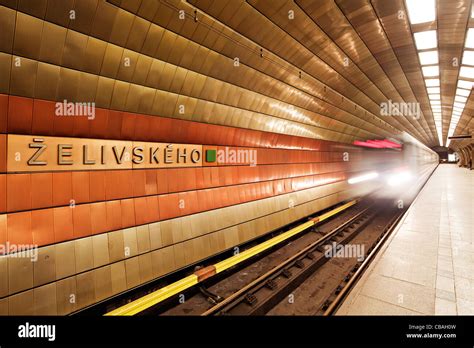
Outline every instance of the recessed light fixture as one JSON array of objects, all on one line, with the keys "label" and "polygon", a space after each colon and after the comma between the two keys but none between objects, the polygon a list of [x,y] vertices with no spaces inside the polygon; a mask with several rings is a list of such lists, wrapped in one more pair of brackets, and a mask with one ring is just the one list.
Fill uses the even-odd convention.
[{"label": "recessed light fixture", "polygon": [[440,80],[436,78],[437,79],[425,79],[425,83],[427,87],[439,87],[440,85]]},{"label": "recessed light fixture", "polygon": [[419,52],[419,56],[421,65],[438,64],[438,51],[435,50],[431,51]]},{"label": "recessed light fixture", "polygon": [[430,77],[439,76],[439,67],[437,66],[424,66],[422,67],[423,75],[426,77]]},{"label": "recessed light fixture", "polygon": [[438,87],[430,87],[426,89],[428,90],[427,91],[429,94],[434,93],[438,93],[439,95],[440,91],[440,88]]},{"label": "recessed light fixture", "polygon": [[460,75],[461,77],[470,78],[474,78],[474,67],[471,67],[461,66],[460,71]]},{"label": "recessed light fixture", "polygon": [[428,30],[430,31],[426,31],[418,32],[414,33],[414,37],[416,46],[418,50],[428,49],[437,47],[437,37],[436,30]]},{"label": "recessed light fixture", "polygon": [[474,28],[469,28],[467,34],[465,43],[465,47],[468,48],[474,48]]},{"label": "recessed light fixture", "polygon": [[468,89],[470,90],[474,84],[474,82],[463,80],[458,80],[458,87]]},{"label": "recessed light fixture", "polygon": [[456,90],[456,94],[459,95],[467,97],[469,96],[470,92],[469,90],[459,88]]},{"label": "recessed light fixture", "polygon": [[469,65],[474,65],[474,51],[465,50],[463,54],[462,64]]},{"label": "recessed light fixture", "polygon": [[425,23],[434,21],[436,17],[436,11],[435,0],[406,0],[407,9],[409,18],[411,24]]},{"label": "recessed light fixture", "polygon": [[457,102],[461,102],[465,103],[467,100],[467,98],[465,97],[456,95],[454,100]]}]

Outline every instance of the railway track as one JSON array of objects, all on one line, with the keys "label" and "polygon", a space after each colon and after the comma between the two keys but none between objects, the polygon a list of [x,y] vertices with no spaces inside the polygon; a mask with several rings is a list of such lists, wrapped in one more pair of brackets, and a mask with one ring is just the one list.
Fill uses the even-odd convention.
[{"label": "railway track", "polygon": [[[368,197],[336,215],[285,240],[241,263],[184,289],[177,281],[179,289],[171,296],[149,306],[145,300],[133,307],[141,309],[134,310],[133,314],[144,315],[201,315],[205,316],[216,315],[332,315],[361,274],[404,211],[393,206],[393,201],[380,202]],[[210,267],[195,270],[194,274],[205,274]],[[352,255],[346,255],[349,250],[353,250]],[[309,216],[308,220],[315,219]]]},{"label": "railway track", "polygon": [[[389,205],[370,205],[366,205],[340,216],[338,220],[324,225],[266,256],[220,280],[203,284],[199,293],[192,296],[183,303],[172,305],[167,310],[158,310],[153,314],[162,315],[243,315],[288,314],[325,315],[332,314],[371,259],[377,250],[375,246],[389,234],[391,228],[404,211]],[[344,247],[352,244],[360,246],[364,253],[353,257],[329,257]],[[312,285],[306,290],[300,290],[309,280]],[[266,259],[274,257],[271,263]]]}]

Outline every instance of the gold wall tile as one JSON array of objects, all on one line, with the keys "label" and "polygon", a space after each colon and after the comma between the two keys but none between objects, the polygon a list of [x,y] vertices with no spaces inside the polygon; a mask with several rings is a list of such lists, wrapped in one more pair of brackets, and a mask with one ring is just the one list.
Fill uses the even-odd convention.
[{"label": "gold wall tile", "polygon": [[131,257],[137,255],[138,252],[137,235],[136,227],[131,227],[133,228],[128,228],[123,230],[123,236],[125,255],[127,257]]},{"label": "gold wall tile", "polygon": [[13,50],[14,54],[27,57],[31,59],[38,59],[41,41],[41,38],[43,26],[43,21],[34,17],[18,12],[17,14],[14,43]]},{"label": "gold wall tile", "polygon": [[126,101],[124,106],[124,110],[126,110],[129,112],[138,112],[140,104],[140,100],[141,100],[144,93],[144,87],[138,85],[130,84],[130,88],[127,95]]},{"label": "gold wall tile", "polygon": [[117,75],[117,79],[125,81],[131,81],[136,67],[139,55],[135,52],[127,49],[125,49],[122,54]]},{"label": "gold wall tile", "polygon": [[10,89],[10,93],[16,95],[30,97],[34,97],[35,86],[38,62],[36,61],[21,57],[13,56],[12,60],[11,75]]},{"label": "gold wall tile", "polygon": [[108,234],[100,234],[98,235],[92,236],[93,257],[94,267],[99,267],[107,264],[110,262],[109,257],[109,251]]},{"label": "gold wall tile", "polygon": [[85,238],[77,239],[75,242],[75,248],[76,270],[77,273],[87,271],[93,267],[93,252],[92,239],[90,236]]},{"label": "gold wall tile", "polygon": [[56,276],[55,245],[50,246],[42,247],[38,249],[38,258],[36,262],[34,262],[34,286],[39,286],[52,281],[56,280]]},{"label": "gold wall tile", "polygon": [[107,108],[111,107],[110,106],[111,100],[113,92],[114,80],[107,78],[103,77],[99,77],[97,88],[96,98],[95,99],[96,107]]},{"label": "gold wall tile", "polygon": [[130,86],[130,84],[128,83],[117,80],[115,80],[112,97],[110,105],[111,108],[117,110],[124,110],[125,105]]},{"label": "gold wall tile", "polygon": [[105,53],[102,65],[100,75],[112,78],[116,78],[119,68],[121,64],[121,60],[124,50],[124,49],[118,46],[108,43],[106,47]]},{"label": "gold wall tile", "polygon": [[11,3],[18,3],[18,10],[39,18],[44,18],[46,10],[48,0],[38,0],[34,1],[26,0],[12,0]]},{"label": "gold wall tile", "polygon": [[56,254],[55,258],[56,260],[56,279],[61,279],[72,275],[76,273],[75,254],[75,241],[68,241],[70,242],[59,243],[55,244]]},{"label": "gold wall tile", "polygon": [[35,315],[57,315],[57,301],[56,284],[52,283],[34,289],[34,305]]},{"label": "gold wall tile", "polygon": [[127,288],[125,265],[125,264],[122,260],[121,262],[113,263],[111,266],[112,291],[113,294],[117,294],[126,290]]},{"label": "gold wall tile", "polygon": [[33,287],[33,263],[31,258],[25,257],[14,257],[10,254],[8,262],[8,272],[9,282],[8,280],[9,292],[10,294],[18,292],[23,290],[28,289]]},{"label": "gold wall tile", "polygon": [[33,290],[27,290],[29,291],[22,292],[18,294],[11,296],[8,299],[9,315],[24,315],[29,316],[34,315],[34,295]]},{"label": "gold wall tile", "polygon": [[122,47],[125,46],[131,28],[133,23],[134,15],[126,11],[119,10],[116,15],[114,20],[110,37],[108,41]]},{"label": "gold wall tile", "polygon": [[8,94],[9,93],[10,85],[10,79],[12,63],[12,57],[11,55],[0,52],[0,93]]},{"label": "gold wall tile", "polygon": [[4,297],[8,295],[8,278],[9,280],[8,273],[8,257],[6,256],[0,256],[0,297]]},{"label": "gold wall tile", "polygon": [[95,288],[94,275],[94,271],[90,271],[88,272],[76,275],[76,279],[77,299],[76,305],[77,309],[85,307],[95,302]]},{"label": "gold wall tile", "polygon": [[59,85],[60,71],[60,67],[55,65],[39,62],[34,95],[37,99],[56,100],[58,85]]},{"label": "gold wall tile", "polygon": [[141,85],[145,85],[147,78],[153,59],[144,55],[139,55],[137,61],[135,70],[132,76],[131,82]]},{"label": "gold wall tile", "polygon": [[156,13],[159,6],[159,3],[153,0],[142,0],[140,6],[138,10],[138,16],[142,17],[151,22]]},{"label": "gold wall tile", "polygon": [[76,277],[72,277],[56,282],[56,290],[57,312],[58,315],[65,315],[72,312],[76,309],[77,298]]},{"label": "gold wall tile", "polygon": [[65,68],[61,68],[60,71],[59,81],[57,93],[57,99],[61,101],[64,100],[71,101],[75,101],[77,93],[80,74],[80,72],[78,71]]},{"label": "gold wall tile", "polygon": [[57,25],[45,21],[44,25],[41,40],[40,51],[39,56],[39,60],[56,65],[60,65],[66,37],[67,29]]},{"label": "gold wall tile", "polygon": [[98,269],[94,270],[94,274],[95,296],[95,301],[100,301],[109,297],[113,295],[112,290],[112,283],[111,266],[106,266]]},{"label": "gold wall tile", "polygon": [[153,279],[152,260],[150,252],[142,255],[138,256],[139,267],[140,273],[140,283],[144,283]]},{"label": "gold wall tile", "polygon": [[74,9],[76,17],[75,19],[70,21],[69,26],[70,29],[78,31],[87,34],[91,31],[92,23],[97,8],[101,1],[93,0],[81,0],[74,3]]},{"label": "gold wall tile", "polygon": [[155,223],[153,223],[149,225],[150,246],[152,250],[162,247],[161,231],[159,222]]},{"label": "gold wall tile", "polygon": [[63,27],[67,27],[70,21],[70,12],[73,8],[74,0],[48,0],[48,4],[45,18],[47,21],[55,23]]},{"label": "gold wall tile", "polygon": [[114,262],[123,259],[125,254],[124,245],[124,236],[122,230],[111,232],[108,234],[109,248],[110,262]]},{"label": "gold wall tile", "polygon": [[116,14],[120,11],[118,8],[110,4],[105,1],[98,1],[98,5],[92,25],[90,35],[105,41],[109,41],[112,29]]},{"label": "gold wall tile", "polygon": [[156,57],[155,53],[156,53],[158,47],[162,37],[164,35],[165,31],[164,29],[156,25],[152,24],[147,34],[146,35],[145,41],[142,48],[142,53],[149,56],[154,57]]},{"label": "gold wall tile", "polygon": [[127,288],[129,289],[134,287],[140,284],[140,273],[139,266],[138,257],[134,257],[126,260],[125,261],[126,278],[127,284]]},{"label": "gold wall tile", "polygon": [[85,73],[81,72],[80,74],[78,88],[76,98],[77,102],[94,102],[98,92],[99,76],[93,74]]},{"label": "gold wall tile", "polygon": [[81,70],[82,69],[84,56],[87,45],[88,37],[82,34],[71,30],[67,30],[64,48],[62,58],[62,66],[65,67]]},{"label": "gold wall tile", "polygon": [[150,237],[150,225],[144,225],[140,226],[137,226],[136,229],[137,239],[138,253],[142,253],[150,251],[151,246]]},{"label": "gold wall tile", "polygon": [[[143,45],[144,41],[146,37],[146,34],[151,24],[147,21],[135,15],[125,46],[131,50],[139,52]],[[137,3],[139,2],[134,2]]]},{"label": "gold wall tile", "polygon": [[13,47],[13,43],[15,26],[16,12],[13,10],[6,7],[0,7],[0,51],[10,53],[12,53]]},{"label": "gold wall tile", "polygon": [[107,44],[106,42],[96,39],[92,37],[89,37],[86,48],[83,61],[83,71],[95,74],[99,74],[101,70],[105,55]]},{"label": "gold wall tile", "polygon": [[153,107],[153,103],[156,92],[156,90],[151,88],[143,88],[143,92],[141,95],[138,110],[139,113],[148,114],[152,114]]},{"label": "gold wall tile", "polygon": [[9,314],[8,309],[8,298],[3,298],[5,299],[0,299],[0,315],[3,316],[7,316]]}]

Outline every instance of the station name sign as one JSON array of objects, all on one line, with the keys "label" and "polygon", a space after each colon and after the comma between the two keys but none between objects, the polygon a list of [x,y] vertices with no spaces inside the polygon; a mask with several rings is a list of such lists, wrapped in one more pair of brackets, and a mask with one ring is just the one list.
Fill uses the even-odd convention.
[{"label": "station name sign", "polygon": [[192,167],[202,166],[202,146],[198,145],[108,140],[36,136],[8,135],[7,148],[7,172],[57,171],[127,169],[140,168]]}]

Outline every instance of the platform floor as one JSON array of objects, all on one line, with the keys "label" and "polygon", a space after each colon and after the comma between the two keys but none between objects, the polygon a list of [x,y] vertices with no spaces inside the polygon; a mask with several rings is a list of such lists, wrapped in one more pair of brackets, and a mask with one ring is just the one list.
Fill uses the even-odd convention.
[{"label": "platform floor", "polygon": [[474,172],[454,165],[439,165],[398,226],[354,288],[338,311],[338,315],[474,315]]}]

